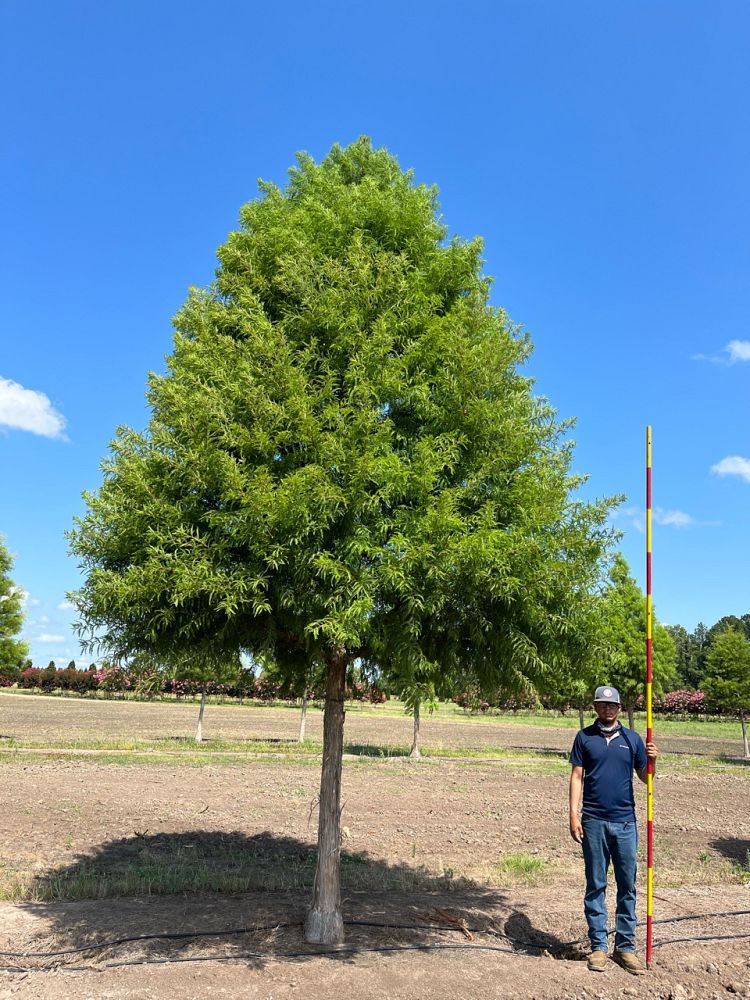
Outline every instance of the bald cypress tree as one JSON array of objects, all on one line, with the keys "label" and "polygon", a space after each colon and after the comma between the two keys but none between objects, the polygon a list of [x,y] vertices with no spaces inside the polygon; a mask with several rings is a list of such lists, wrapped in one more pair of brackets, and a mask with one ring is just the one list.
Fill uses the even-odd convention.
[{"label": "bald cypress tree", "polygon": [[363,139],[344,149],[335,146],[320,164],[301,154],[285,189],[261,182],[260,197],[242,208],[240,228],[221,246],[215,284],[192,292],[179,313],[167,374],[149,378],[150,423],[144,434],[121,428],[104,465],[103,483],[70,537],[87,577],[76,597],[81,627],[119,657],[144,649],[159,657],[249,655],[270,658],[294,675],[316,659],[326,665],[326,694],[316,876],[305,936],[311,941],[332,942],[343,939],[339,886],[340,798],[346,671],[357,660],[397,666],[400,684],[471,673],[483,684],[530,685],[574,658],[590,608],[584,597],[599,573],[610,502],[586,504],[572,497],[581,480],[571,474],[567,427],[518,370],[531,351],[529,339],[489,302],[490,280],[482,274],[482,242],[448,238],[433,188],[416,183],[388,152]]}]

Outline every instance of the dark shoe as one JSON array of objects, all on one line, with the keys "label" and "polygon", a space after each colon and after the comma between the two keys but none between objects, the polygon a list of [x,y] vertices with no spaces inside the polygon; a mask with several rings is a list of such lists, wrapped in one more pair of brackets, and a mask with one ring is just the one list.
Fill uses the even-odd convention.
[{"label": "dark shoe", "polygon": [[645,973],[645,968],[634,952],[623,952],[615,951],[613,955],[613,960],[628,972],[634,975],[641,975]]},{"label": "dark shoe", "polygon": [[587,962],[588,969],[592,971],[603,972],[606,970],[607,960],[607,953],[601,950],[595,950],[590,955]]}]

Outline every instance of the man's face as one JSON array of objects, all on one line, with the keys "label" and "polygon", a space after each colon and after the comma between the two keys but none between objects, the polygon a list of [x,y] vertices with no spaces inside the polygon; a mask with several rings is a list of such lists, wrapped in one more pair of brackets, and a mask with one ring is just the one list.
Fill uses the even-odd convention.
[{"label": "man's face", "polygon": [[594,708],[598,718],[604,725],[609,726],[615,723],[618,717],[621,705],[610,702],[603,702],[599,701],[594,703]]}]

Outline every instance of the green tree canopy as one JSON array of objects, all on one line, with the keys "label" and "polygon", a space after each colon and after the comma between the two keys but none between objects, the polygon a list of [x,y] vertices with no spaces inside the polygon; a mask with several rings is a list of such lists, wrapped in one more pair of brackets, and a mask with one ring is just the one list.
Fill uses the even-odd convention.
[{"label": "green tree canopy", "polygon": [[706,632],[706,642],[709,647],[712,646],[718,636],[727,631],[734,631],[738,632],[750,641],[750,614],[746,614],[741,617],[731,614],[722,617]]},{"label": "green tree canopy", "polygon": [[179,314],[167,374],[149,379],[151,419],[145,434],[121,427],[103,468],[104,480],[70,538],[87,576],[76,600],[83,632],[119,657],[145,649],[162,658],[245,652],[295,670],[319,658],[328,675],[316,887],[306,931],[309,940],[339,940],[343,934],[338,900],[339,806],[344,684],[347,665],[359,659],[398,667],[400,682],[471,670],[481,681],[523,686],[540,682],[560,662],[574,662],[590,611],[587,599],[610,535],[606,520],[613,501],[586,504],[573,495],[582,480],[571,474],[569,430],[518,369],[531,352],[529,339],[489,302],[490,282],[482,273],[481,242],[450,239],[439,217],[436,189],[415,183],[390,154],[362,139],[345,149],[335,147],[320,164],[301,154],[285,189],[261,182],[260,197],[242,208],[241,226],[220,249],[216,282],[205,291],[193,290]]},{"label": "green tree canopy", "polygon": [[[604,592],[600,608],[604,651],[600,683],[610,683],[618,689],[629,716],[629,725],[633,726],[633,708],[639,696],[645,694],[646,680],[646,600],[636,581],[630,574],[627,562],[621,554],[617,552],[610,570],[608,585]],[[677,679],[675,644],[667,629],[658,623],[654,615],[652,630],[652,666],[654,694],[658,695],[671,688]]]},{"label": "green tree canopy", "polygon": [[28,653],[28,645],[17,637],[23,626],[24,617],[23,606],[23,590],[13,583],[10,574],[13,564],[12,558],[0,536],[0,669],[13,667],[23,661]]},{"label": "green tree canopy", "polygon": [[726,628],[716,634],[707,656],[706,673],[702,686],[707,698],[716,707],[737,713],[741,722],[745,758],[750,757],[745,718],[750,709],[750,643],[741,629]]}]

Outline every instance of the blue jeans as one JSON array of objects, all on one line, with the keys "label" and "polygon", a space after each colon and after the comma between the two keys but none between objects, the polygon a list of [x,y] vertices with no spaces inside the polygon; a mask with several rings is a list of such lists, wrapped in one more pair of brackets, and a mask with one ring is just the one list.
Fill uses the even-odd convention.
[{"label": "blue jeans", "polygon": [[617,887],[615,934],[615,949],[622,952],[634,952],[636,931],[636,855],[638,839],[636,823],[611,823],[604,820],[583,817],[583,850],[586,879],[586,890],[584,910],[589,930],[592,951],[599,950],[607,952],[607,915],[606,898],[607,876],[610,860],[613,866]]}]

